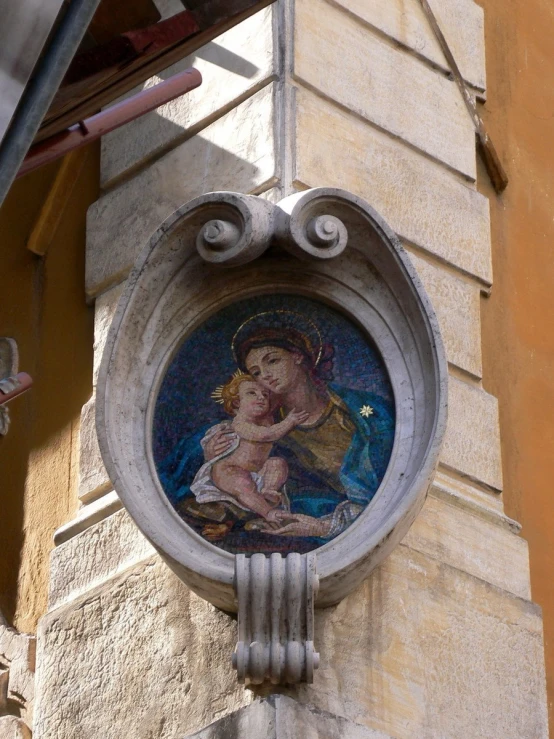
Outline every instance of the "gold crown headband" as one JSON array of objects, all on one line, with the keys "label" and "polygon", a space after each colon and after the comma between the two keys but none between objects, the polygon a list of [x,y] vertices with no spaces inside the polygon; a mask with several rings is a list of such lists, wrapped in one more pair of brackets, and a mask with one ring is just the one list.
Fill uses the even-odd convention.
[{"label": "gold crown headband", "polygon": [[[311,325],[312,328],[318,338],[318,354],[315,363],[316,367],[319,363],[323,349],[323,343],[320,331],[315,323],[310,319],[294,311],[283,309],[277,309],[268,311],[261,312],[250,317],[239,326],[232,339],[231,346],[235,360],[238,364],[238,357],[235,349],[237,336],[246,325],[256,319],[263,316],[278,314],[286,314],[290,316],[297,316],[302,321]],[[311,347],[311,342],[307,336],[300,331],[300,332],[310,347]]]},{"label": "gold crown headband", "polygon": [[[229,383],[225,383],[224,385],[220,385],[212,392],[210,396],[216,403],[220,404],[224,404],[223,392],[224,386]],[[242,371],[243,370],[238,369],[238,370],[232,374],[232,379],[234,379],[247,374]]]}]

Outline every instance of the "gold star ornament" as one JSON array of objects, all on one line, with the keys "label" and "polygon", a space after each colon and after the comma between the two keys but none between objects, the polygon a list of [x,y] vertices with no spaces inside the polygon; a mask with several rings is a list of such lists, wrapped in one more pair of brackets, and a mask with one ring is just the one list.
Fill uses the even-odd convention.
[{"label": "gold star ornament", "polygon": [[366,418],[370,416],[371,415],[373,415],[374,411],[372,407],[368,405],[363,405],[361,409],[360,410],[360,415]]}]

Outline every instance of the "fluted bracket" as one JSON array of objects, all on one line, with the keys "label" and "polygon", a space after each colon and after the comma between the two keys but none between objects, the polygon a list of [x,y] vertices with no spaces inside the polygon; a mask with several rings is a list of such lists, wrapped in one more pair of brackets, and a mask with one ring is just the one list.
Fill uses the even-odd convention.
[{"label": "fluted bracket", "polygon": [[240,683],[260,684],[266,681],[276,684],[312,683],[315,669],[319,666],[319,655],[314,648],[314,602],[318,587],[315,552],[306,554],[291,553],[284,557],[277,552],[268,557],[259,553],[248,557],[242,554],[237,555],[235,561],[235,590],[238,606],[238,641],[232,660]]}]

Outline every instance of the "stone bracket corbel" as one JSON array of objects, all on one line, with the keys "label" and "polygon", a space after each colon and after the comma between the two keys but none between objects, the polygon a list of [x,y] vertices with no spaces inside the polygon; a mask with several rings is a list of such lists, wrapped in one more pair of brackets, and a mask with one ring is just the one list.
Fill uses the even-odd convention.
[{"label": "stone bracket corbel", "polygon": [[312,683],[315,669],[319,667],[319,655],[314,648],[314,602],[318,587],[318,577],[316,573],[316,556],[314,552],[306,554],[291,553],[284,557],[277,552],[268,556],[258,553],[249,557],[239,553],[235,558],[235,590],[238,607],[238,643],[232,657],[232,662],[240,683],[260,684],[266,681],[276,684]]}]

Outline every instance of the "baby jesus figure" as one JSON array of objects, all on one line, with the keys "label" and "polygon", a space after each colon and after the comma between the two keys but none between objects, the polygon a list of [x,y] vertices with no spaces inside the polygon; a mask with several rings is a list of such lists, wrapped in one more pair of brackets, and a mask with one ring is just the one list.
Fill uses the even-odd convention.
[{"label": "baby jesus figure", "polygon": [[283,499],[280,490],[288,478],[288,466],[284,459],[269,456],[274,443],[283,437],[295,427],[307,420],[309,413],[292,410],[282,422],[274,423],[269,394],[249,374],[238,374],[214,394],[215,398],[223,402],[225,410],[234,416],[232,422],[227,421],[210,428],[202,440],[202,447],[225,425],[232,440],[230,449],[202,465],[190,487],[198,503],[221,501],[231,502],[242,508],[257,513],[270,523],[277,523],[284,512],[278,508]]}]

